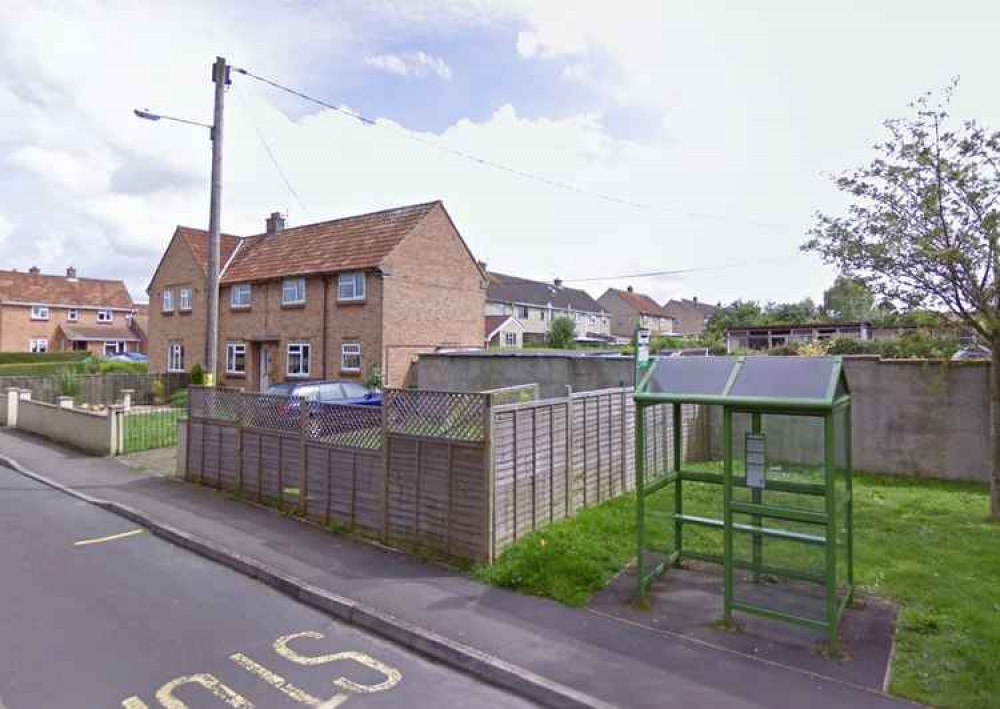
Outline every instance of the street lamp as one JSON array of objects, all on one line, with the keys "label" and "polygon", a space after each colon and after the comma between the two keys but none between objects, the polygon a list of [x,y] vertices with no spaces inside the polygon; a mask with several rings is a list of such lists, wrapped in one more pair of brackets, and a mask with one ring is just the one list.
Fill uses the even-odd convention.
[{"label": "street lamp", "polygon": [[147,109],[134,109],[134,114],[139,118],[152,121],[166,120],[203,127],[209,129],[212,145],[212,156],[209,231],[209,253],[207,275],[205,367],[205,384],[210,387],[215,384],[218,335],[218,313],[221,228],[220,223],[222,166],[222,149],[225,87],[230,84],[230,68],[223,57],[217,57],[212,68],[212,80],[215,85],[214,98],[214,121],[212,125],[186,119],[151,112]]}]

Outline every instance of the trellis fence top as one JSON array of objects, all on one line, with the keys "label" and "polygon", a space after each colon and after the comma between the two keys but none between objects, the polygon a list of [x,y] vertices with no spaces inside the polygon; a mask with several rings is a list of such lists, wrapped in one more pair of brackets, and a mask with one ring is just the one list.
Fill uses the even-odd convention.
[{"label": "trellis fence top", "polygon": [[635,401],[641,405],[667,402],[713,404],[750,409],[773,409],[827,411],[850,401],[850,391],[841,357],[807,357],[741,356],[692,358],[676,357],[653,357],[637,367]]}]

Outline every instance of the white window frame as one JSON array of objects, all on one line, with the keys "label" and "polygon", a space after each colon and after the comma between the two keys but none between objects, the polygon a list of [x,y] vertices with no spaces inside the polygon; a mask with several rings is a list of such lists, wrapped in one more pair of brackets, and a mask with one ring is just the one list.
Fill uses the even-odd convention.
[{"label": "white window frame", "polygon": [[[103,356],[107,357],[125,353],[127,352],[127,343],[122,340],[110,340],[103,342]],[[113,347],[109,353],[109,345]]]},{"label": "white window frame", "polygon": [[504,333],[504,346],[509,347],[517,347],[517,333],[508,331]]},{"label": "white window frame", "polygon": [[173,312],[174,308],[173,303],[173,290],[168,288],[163,290],[161,296],[161,308],[162,312]]},{"label": "white window frame", "polygon": [[193,292],[191,287],[183,287],[179,289],[178,304],[179,310],[182,312],[188,312],[192,310]]},{"label": "white window frame", "polygon": [[[310,374],[311,360],[311,343],[305,342],[289,342],[286,348],[286,376],[295,378],[308,377]],[[298,359],[298,366],[294,371],[292,367],[293,361],[293,355]]]},{"label": "white window frame", "polygon": [[79,320],[79,308],[70,308],[67,312],[67,320],[71,322],[75,322]]},{"label": "white window frame", "polygon": [[530,318],[530,308],[525,305],[518,305],[516,309],[517,317],[522,320],[526,320]]},{"label": "white window frame", "polygon": [[107,309],[97,310],[97,323],[111,323],[114,319],[114,315],[112,310]]},{"label": "white window frame", "polygon": [[[230,290],[230,306],[233,308],[250,308],[252,304],[252,285],[248,283],[233,285]],[[236,295],[243,292],[246,294],[245,302]]]},{"label": "white window frame", "polygon": [[32,353],[44,353],[48,352],[48,340],[44,338],[31,338],[29,350]]},{"label": "white window frame", "polygon": [[[282,305],[300,305],[306,303],[306,285],[304,276],[295,278],[287,278],[282,281]],[[290,285],[295,290],[294,299],[288,297]]]},{"label": "white window frame", "polygon": [[182,342],[169,342],[167,348],[167,368],[168,372],[184,372],[184,348]]},{"label": "white window frame", "polygon": [[[362,369],[362,347],[360,343],[355,342],[353,343],[342,343],[341,350],[341,372],[360,372]],[[354,366],[348,364],[348,357],[352,360],[356,358],[357,364]]]},{"label": "white window frame", "polygon": [[[226,370],[227,374],[246,375],[246,358],[247,348],[245,343],[227,343],[226,350]],[[242,356],[242,366],[237,369],[237,356]]]},{"label": "white window frame", "polygon": [[341,273],[338,277],[338,301],[344,302],[359,301],[365,300],[366,296],[366,280],[364,272],[358,271]]},{"label": "white window frame", "polygon": [[31,320],[46,321],[50,319],[50,311],[48,306],[38,305],[33,305],[31,308]]}]

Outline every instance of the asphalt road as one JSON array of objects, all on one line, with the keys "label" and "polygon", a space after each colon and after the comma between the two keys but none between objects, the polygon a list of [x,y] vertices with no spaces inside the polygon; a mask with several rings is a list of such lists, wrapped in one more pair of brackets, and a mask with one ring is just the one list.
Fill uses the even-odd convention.
[{"label": "asphalt road", "polygon": [[524,707],[526,702],[323,615],[263,585],[159,539],[123,519],[0,467],[0,709],[56,709],[60,707],[189,708],[314,707]]}]

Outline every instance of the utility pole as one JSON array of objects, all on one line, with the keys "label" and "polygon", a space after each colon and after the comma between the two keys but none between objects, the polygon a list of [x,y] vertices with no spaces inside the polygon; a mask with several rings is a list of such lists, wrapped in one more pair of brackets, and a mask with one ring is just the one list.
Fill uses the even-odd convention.
[{"label": "utility pole", "polygon": [[229,72],[230,68],[223,57],[217,57],[212,70],[212,80],[215,84],[213,125],[211,129],[212,151],[210,199],[209,238],[209,246],[206,291],[206,307],[205,384],[214,387],[217,371],[219,294],[219,279],[221,248],[221,226],[220,222],[222,175],[222,162],[225,88],[230,83]]}]

